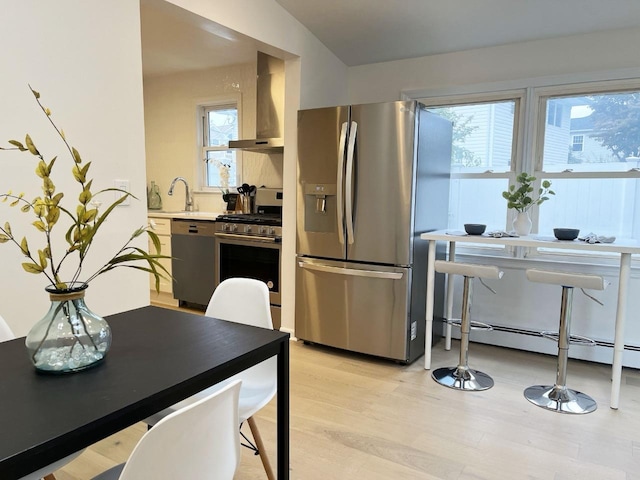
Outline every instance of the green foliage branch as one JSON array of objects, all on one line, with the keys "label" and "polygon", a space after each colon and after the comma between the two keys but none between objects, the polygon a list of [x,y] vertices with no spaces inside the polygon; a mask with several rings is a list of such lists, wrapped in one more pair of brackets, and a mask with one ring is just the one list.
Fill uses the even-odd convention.
[{"label": "green foliage branch", "polygon": [[618,161],[624,161],[627,157],[640,155],[640,92],[607,95],[591,96],[589,107],[594,111],[591,115],[593,122],[594,134],[590,135],[611,151]]},{"label": "green foliage branch", "polygon": [[544,180],[536,195],[532,195],[534,188],[532,184],[536,181],[536,177],[528,175],[525,171],[517,175],[516,180],[518,186],[511,184],[507,191],[502,191],[502,196],[507,200],[509,209],[514,209],[520,212],[525,212],[535,205],[539,205],[548,200],[550,195],[555,195],[554,191],[550,190],[551,182],[547,180]]},{"label": "green foliage branch", "polygon": [[[116,268],[125,267],[145,271],[154,276],[156,291],[159,291],[161,278],[171,277],[166,268],[160,263],[160,259],[172,258],[161,254],[161,243],[156,233],[144,227],[135,230],[113,257],[85,280],[80,280],[84,262],[98,232],[111,213],[129,197],[137,197],[121,189],[109,188],[92,193],[92,179],[87,178],[91,162],[84,163],[79,152],[68,143],[64,131],[57,126],[51,117],[51,110],[43,106],[40,100],[40,93],[29,87],[40,108],[63,142],[73,161],[72,174],[79,186],[78,203],[75,210],[63,206],[64,192],[56,192],[56,188],[51,176],[57,156],[47,162],[36,146],[30,135],[26,134],[24,143],[16,140],[9,140],[10,147],[0,147],[0,150],[16,150],[29,153],[38,159],[35,172],[42,181],[42,195],[30,201],[24,198],[24,193],[14,194],[12,190],[0,195],[0,202],[9,202],[10,207],[20,207],[21,212],[34,214],[36,218],[31,224],[46,237],[44,247],[33,251],[24,235],[20,240],[13,232],[9,221],[0,226],[0,244],[7,243],[15,244],[27,260],[21,264],[26,273],[43,274],[56,289],[63,290],[78,284],[86,285],[96,277]],[[52,246],[54,229],[62,215],[67,216],[71,223],[64,235],[66,247],[60,259],[56,259]],[[77,256],[77,267],[68,285],[60,278],[62,265],[72,256]],[[114,201],[101,213],[95,200],[102,194],[113,191],[122,193],[121,197]],[[146,232],[154,245],[155,253],[150,253],[141,248],[131,245],[133,241]]]}]

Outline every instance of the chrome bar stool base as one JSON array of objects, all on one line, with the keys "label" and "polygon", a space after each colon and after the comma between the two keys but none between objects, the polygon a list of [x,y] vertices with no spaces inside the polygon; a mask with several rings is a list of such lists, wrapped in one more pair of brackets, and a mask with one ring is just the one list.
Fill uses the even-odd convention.
[{"label": "chrome bar stool base", "polygon": [[565,387],[537,385],[529,387],[524,390],[524,395],[527,400],[537,406],[542,408],[560,413],[573,414],[585,414],[594,412],[597,408],[596,400],[585,394]]},{"label": "chrome bar stool base", "polygon": [[482,372],[468,368],[452,367],[445,367],[436,369],[432,373],[432,378],[441,385],[457,390],[468,391],[482,391],[493,387],[494,383],[493,379],[488,375]]}]

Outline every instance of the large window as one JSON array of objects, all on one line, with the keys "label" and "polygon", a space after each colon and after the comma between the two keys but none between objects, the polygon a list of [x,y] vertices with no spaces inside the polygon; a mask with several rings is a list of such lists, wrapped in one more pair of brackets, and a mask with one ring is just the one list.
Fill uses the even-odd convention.
[{"label": "large window", "polygon": [[536,189],[542,180],[550,180],[556,195],[548,202],[533,211],[534,232],[551,235],[554,227],[577,227],[585,234],[591,232],[608,236],[640,238],[640,81],[626,82],[535,87],[512,92],[434,97],[421,99],[431,110],[451,120],[453,124],[451,191],[448,228],[462,231],[463,223],[486,223],[489,229],[511,230],[512,215],[501,195],[519,172],[525,171],[537,177]]},{"label": "large window", "polygon": [[516,145],[516,135],[517,117],[522,97],[519,92],[492,100],[476,101],[473,96],[467,99],[459,98],[455,100],[468,100],[464,103],[454,103],[446,105],[431,105],[429,110],[452,121],[453,127],[449,221],[449,228],[463,230],[463,223],[486,223],[490,229],[503,229],[506,221],[506,212],[504,201],[500,195],[495,193],[506,189],[510,178]]},{"label": "large window", "polygon": [[241,170],[235,149],[231,150],[227,148],[229,140],[238,140],[238,109],[236,104],[225,104],[200,107],[201,115],[201,126],[203,173],[203,188],[212,187],[225,189],[238,186],[238,175]]},{"label": "large window", "polygon": [[547,128],[539,137],[536,175],[552,180],[556,197],[539,211],[539,231],[550,231],[553,227],[564,226],[579,228],[584,233],[594,232],[598,234],[640,238],[640,191],[638,150],[640,146],[640,90],[625,91],[605,90],[591,91],[574,87],[579,93],[540,95],[540,107],[549,111],[552,107],[563,111],[563,117],[567,120],[561,129]]}]

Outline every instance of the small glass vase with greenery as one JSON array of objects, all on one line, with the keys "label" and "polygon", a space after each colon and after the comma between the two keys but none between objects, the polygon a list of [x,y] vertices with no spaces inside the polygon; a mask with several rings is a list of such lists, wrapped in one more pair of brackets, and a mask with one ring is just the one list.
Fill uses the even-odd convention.
[{"label": "small glass vase with greenery", "polygon": [[[81,370],[95,364],[104,358],[111,344],[111,333],[107,323],[88,309],[84,303],[84,293],[89,283],[98,276],[120,267],[125,267],[144,271],[155,277],[155,288],[159,291],[160,280],[171,276],[159,260],[171,257],[162,255],[158,235],[144,227],[136,229],[109,261],[87,276],[83,276],[83,268],[96,236],[107,219],[128,197],[136,198],[130,193],[113,187],[94,192],[92,188],[93,180],[88,178],[91,162],[84,163],[79,153],[67,140],[65,133],[52,120],[50,109],[43,106],[38,92],[29,87],[44,115],[62,141],[73,164],[69,170],[79,187],[79,192],[71,197],[56,189],[53,179],[54,167],[57,163],[57,155],[47,160],[37,147],[31,136],[27,133],[24,142],[9,140],[10,147],[0,147],[4,151],[14,150],[31,154],[36,160],[35,173],[41,181],[42,194],[29,201],[23,193],[6,192],[0,195],[0,201],[34,216],[33,227],[44,236],[44,241],[35,249],[24,235],[16,234],[9,222],[0,223],[0,244],[13,244],[25,259],[21,266],[27,273],[43,275],[47,280],[51,306],[46,316],[32,328],[26,339],[26,345],[36,369],[51,372],[65,372]],[[155,254],[135,245],[135,240],[146,232],[155,248]],[[114,191],[122,195],[100,212],[101,200],[108,191],[112,196]]]}]

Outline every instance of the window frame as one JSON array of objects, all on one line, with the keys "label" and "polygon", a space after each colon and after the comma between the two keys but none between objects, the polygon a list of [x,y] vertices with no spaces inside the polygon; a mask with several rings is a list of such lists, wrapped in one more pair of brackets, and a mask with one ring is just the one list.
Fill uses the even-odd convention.
[{"label": "window frame", "polygon": [[[211,186],[207,184],[207,152],[212,151],[227,151],[231,149],[221,146],[207,146],[209,133],[206,127],[206,117],[208,111],[222,109],[235,108],[237,112],[238,134],[238,138],[242,138],[241,98],[238,94],[237,96],[233,96],[197,102],[196,109],[197,135],[196,152],[196,166],[198,182],[198,188],[196,191],[202,193],[215,193],[219,194],[223,187],[220,185]],[[234,150],[236,167],[236,173],[235,184],[239,186],[242,182],[242,152],[239,150]]]},{"label": "window frame", "polygon": [[[571,146],[571,151],[574,152],[583,152],[584,150],[584,136],[583,134],[579,134],[577,135],[572,135]],[[576,146],[579,146],[579,149],[576,149]],[[579,141],[575,140],[579,139]]]},{"label": "window frame", "polygon": [[[524,146],[524,131],[527,96],[526,89],[516,89],[499,92],[455,94],[451,95],[427,97],[416,99],[428,108],[474,104],[491,103],[505,101],[514,101],[514,119],[510,166],[509,171],[495,172],[488,170],[481,172],[451,173],[451,179],[507,179],[508,184],[515,183],[517,159],[522,158]],[[479,253],[495,254],[496,252],[511,251],[510,247],[481,245],[473,246],[466,246],[462,248],[468,248]],[[505,207],[505,225],[509,224],[516,216]]]},{"label": "window frame", "polygon": [[[515,182],[516,172],[524,171],[535,176],[537,180],[533,188],[538,188],[542,179],[568,178],[640,178],[640,170],[632,168],[625,172],[543,172],[544,134],[547,122],[546,103],[548,98],[556,96],[584,95],[602,93],[618,93],[640,91],[640,77],[623,72],[620,78],[607,78],[593,81],[586,79],[584,75],[574,75],[487,84],[462,86],[455,88],[408,91],[402,93],[403,99],[414,99],[430,107],[513,99],[515,94],[522,100],[515,106],[519,110],[514,116],[514,147],[512,151],[511,171],[507,174],[490,172],[463,174],[452,174],[452,178],[508,178],[510,184]],[[461,255],[485,255],[501,257],[519,258],[523,261],[568,261],[584,255],[578,252],[555,252],[525,248],[489,249],[481,245],[476,246],[467,244],[458,251]],[[602,254],[600,259],[594,262],[603,266],[616,263],[615,255]],[[531,217],[535,232],[539,223],[538,209],[533,209]],[[505,206],[507,220],[505,225],[509,225],[515,216],[515,212],[508,210]],[[592,254],[588,261],[594,263]],[[634,259],[633,264],[640,263]]]}]

